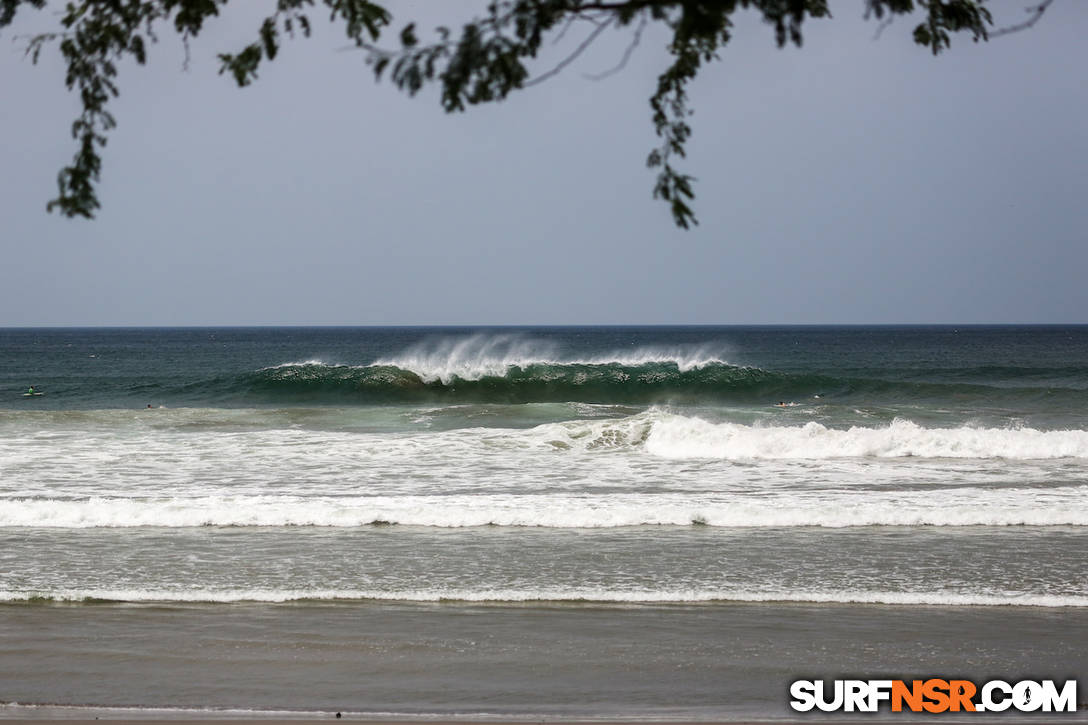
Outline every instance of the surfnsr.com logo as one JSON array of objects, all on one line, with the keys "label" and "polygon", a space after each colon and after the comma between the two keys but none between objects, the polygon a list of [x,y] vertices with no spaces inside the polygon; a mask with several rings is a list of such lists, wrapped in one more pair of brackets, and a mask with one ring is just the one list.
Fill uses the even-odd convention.
[{"label": "surfnsr.com logo", "polygon": [[826,712],[876,712],[886,705],[893,712],[999,712],[1011,709],[1021,712],[1074,712],[1077,708],[1077,680],[1068,680],[1059,685],[1054,680],[1007,682],[993,679],[980,685],[967,680],[949,680],[932,678],[925,680],[836,680],[829,682],[821,680],[797,680],[790,685],[791,707],[797,712],[807,712],[815,709]]}]

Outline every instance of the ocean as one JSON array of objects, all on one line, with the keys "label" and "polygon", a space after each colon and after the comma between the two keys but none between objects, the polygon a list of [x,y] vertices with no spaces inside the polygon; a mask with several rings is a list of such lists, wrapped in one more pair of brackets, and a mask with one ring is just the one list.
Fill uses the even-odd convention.
[{"label": "ocean", "polygon": [[[1088,667],[1088,326],[698,327],[0,329],[0,717],[265,715],[501,719],[789,719],[789,682],[823,678],[1081,679]],[[1087,720],[1085,710],[1055,718]]]}]

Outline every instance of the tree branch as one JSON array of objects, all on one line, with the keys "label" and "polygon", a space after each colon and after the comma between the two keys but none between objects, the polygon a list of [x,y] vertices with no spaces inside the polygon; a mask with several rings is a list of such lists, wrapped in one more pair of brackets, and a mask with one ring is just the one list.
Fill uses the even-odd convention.
[{"label": "tree branch", "polygon": [[[489,0],[486,13],[465,23],[458,34],[440,26],[431,44],[419,44],[413,22],[402,28],[399,49],[384,50],[375,43],[392,18],[378,0],[275,0],[275,10],[261,24],[256,38],[236,54],[220,54],[220,73],[228,73],[242,87],[255,80],[261,62],[274,60],[284,36],[311,35],[307,8],[323,5],[356,49],[363,49],[377,79],[387,72],[395,86],[412,96],[432,82],[441,88],[440,104],[446,112],[464,111],[468,106],[502,100],[515,91],[542,83],[569,67],[608,28],[634,28],[633,37],[614,68],[584,77],[597,81],[625,69],[651,21],[669,30],[670,65],[658,75],[656,92],[649,98],[654,129],[661,143],[647,157],[647,165],[658,172],[653,194],[669,204],[676,224],[684,228],[697,223],[688,202],[694,198],[692,178],[673,165],[683,157],[692,132],[687,88],[704,64],[714,61],[733,35],[733,15],[740,10],[754,10],[773,31],[777,46],[802,45],[802,26],[810,18],[830,17],[828,0]],[[179,34],[185,53],[183,68],[190,67],[190,40],[230,0],[67,0],[57,31],[31,37],[26,52],[35,62],[44,46],[55,44],[67,66],[65,85],[80,96],[82,111],[71,128],[78,145],[74,160],[58,176],[59,196],[48,204],[67,216],[93,216],[99,205],[95,192],[101,166],[99,154],[116,122],[106,106],[119,92],[115,81],[121,61],[132,59],[143,65],[148,47],[157,41],[153,28],[167,26]],[[894,17],[920,12],[923,21],[913,29],[913,40],[936,55],[949,48],[954,35],[968,33],[976,42],[1032,28],[1042,17],[1054,0],[1031,0],[1026,21],[989,32],[994,20],[984,0],[865,0],[865,18],[876,17],[878,38]],[[552,68],[531,79],[528,71],[546,40],[556,46],[580,20],[594,25],[585,38]],[[0,29],[7,27],[21,7],[44,8],[47,0],[0,0]]]},{"label": "tree branch", "polygon": [[597,74],[583,74],[583,77],[591,80],[598,81],[620,72],[628,63],[635,49],[640,43],[642,33],[647,25],[648,21],[644,15],[635,31],[632,41],[626,49],[620,61],[615,67]]},{"label": "tree branch", "polygon": [[605,29],[610,26],[613,20],[609,19],[599,24],[583,41],[573,52],[561,61],[552,69],[534,78],[522,83],[522,88],[533,86],[559,74],[563,69],[580,56]]},{"label": "tree branch", "polygon": [[999,37],[1004,35],[1022,31],[1032,27],[1040,20],[1050,5],[1052,4],[1053,0],[1044,0],[1037,5],[1025,8],[1025,11],[1033,14],[1029,19],[1021,23],[988,32],[990,38]]},{"label": "tree branch", "polygon": [[894,18],[891,15],[887,18],[882,20],[878,25],[873,38],[874,41],[879,40],[884,30],[892,24]]}]

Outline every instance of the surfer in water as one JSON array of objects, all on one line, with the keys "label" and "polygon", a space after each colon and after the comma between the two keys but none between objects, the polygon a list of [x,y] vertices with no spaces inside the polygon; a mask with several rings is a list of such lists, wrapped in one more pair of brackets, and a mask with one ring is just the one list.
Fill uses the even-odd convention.
[{"label": "surfer in water", "polygon": [[37,392],[34,386],[32,385],[31,385],[28,390],[26,394],[33,395]]}]

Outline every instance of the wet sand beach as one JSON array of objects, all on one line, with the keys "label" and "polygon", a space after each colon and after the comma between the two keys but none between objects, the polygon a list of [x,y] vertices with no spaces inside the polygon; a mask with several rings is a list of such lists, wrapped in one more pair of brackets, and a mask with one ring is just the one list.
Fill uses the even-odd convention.
[{"label": "wet sand beach", "polygon": [[[261,717],[261,712],[323,717],[341,711],[346,717],[493,720],[745,720],[799,718],[788,707],[788,684],[795,679],[956,676],[978,681],[994,678],[1076,678],[1088,670],[1088,612],[1080,608],[752,604],[651,606],[398,604],[353,602],[336,604],[134,605],[4,605],[0,635],[0,681],[5,702],[138,708],[106,717],[140,718],[140,708],[168,708],[151,717],[214,717]],[[0,717],[79,717],[80,709],[27,711],[0,707]],[[1085,719],[1083,713],[1061,714],[1063,720]]]}]

